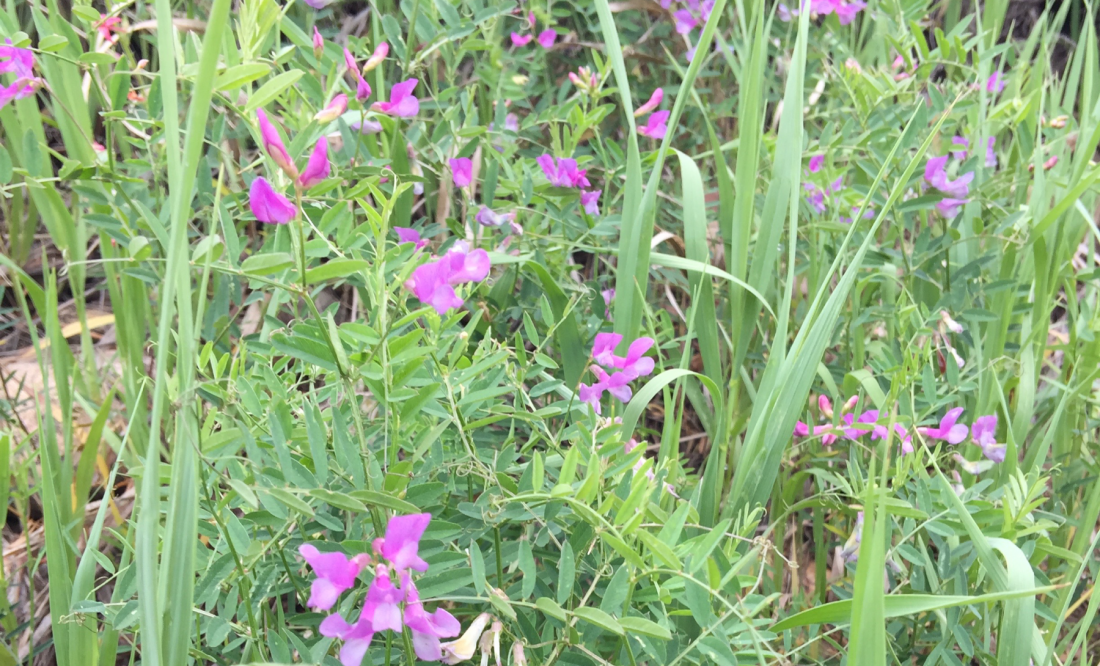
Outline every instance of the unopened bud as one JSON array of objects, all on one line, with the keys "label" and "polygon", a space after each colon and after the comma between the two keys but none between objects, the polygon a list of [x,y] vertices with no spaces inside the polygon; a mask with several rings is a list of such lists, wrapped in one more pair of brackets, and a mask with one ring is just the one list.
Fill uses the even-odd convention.
[{"label": "unopened bud", "polygon": [[364,74],[374,69],[382,63],[388,55],[389,51],[389,46],[387,42],[381,42],[375,49],[371,56],[364,65],[363,70]]},{"label": "unopened bud", "polygon": [[523,647],[521,643],[517,641],[513,645],[512,654],[513,652],[513,666],[527,666],[527,661]]},{"label": "unopened bud", "polygon": [[1065,128],[1068,120],[1068,116],[1064,115],[1059,116],[1054,118],[1050,121],[1050,128],[1061,129]]},{"label": "unopened bud", "polygon": [[827,418],[831,420],[834,415],[832,404],[828,396],[821,394],[818,397],[818,407],[822,414]]},{"label": "unopened bud", "polygon": [[858,402],[858,396],[852,396],[842,407],[841,413],[843,414],[855,408]]},{"label": "unopened bud", "polygon": [[341,93],[336,95],[328,105],[314,116],[314,120],[321,124],[326,124],[332,122],[346,111],[348,106],[348,99],[346,94]]},{"label": "unopened bud", "polygon": [[315,25],[313,32],[313,37],[312,41],[313,45],[313,51],[315,58],[320,59],[322,55],[324,47],[324,40]]}]

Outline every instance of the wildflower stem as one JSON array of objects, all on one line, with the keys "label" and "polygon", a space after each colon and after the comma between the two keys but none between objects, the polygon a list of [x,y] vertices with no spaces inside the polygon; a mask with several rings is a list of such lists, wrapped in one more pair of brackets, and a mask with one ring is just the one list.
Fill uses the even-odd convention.
[{"label": "wildflower stem", "polygon": [[499,526],[494,528],[494,546],[496,561],[497,588],[504,589],[503,574],[503,569],[501,547],[501,540],[500,529]]},{"label": "wildflower stem", "polygon": [[413,666],[416,662],[416,656],[412,645],[410,631],[407,627],[402,627],[402,638],[408,666]]}]

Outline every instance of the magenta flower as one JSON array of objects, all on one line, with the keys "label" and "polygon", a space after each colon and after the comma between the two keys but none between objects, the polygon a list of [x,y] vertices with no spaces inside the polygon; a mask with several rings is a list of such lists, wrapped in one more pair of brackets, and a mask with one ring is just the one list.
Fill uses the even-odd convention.
[{"label": "magenta flower", "polygon": [[964,409],[960,407],[949,410],[940,422],[939,426],[935,428],[929,427],[918,427],[916,431],[928,438],[945,441],[953,445],[964,441],[970,429],[966,425],[957,423],[958,418],[963,414]]},{"label": "magenta flower", "polygon": [[388,55],[390,46],[389,48],[388,42],[381,42],[376,47],[372,54],[363,67],[363,73],[370,72],[382,63]]},{"label": "magenta flower", "polygon": [[986,87],[987,92],[994,93],[999,93],[1004,90],[1005,86],[1001,72],[997,71],[992,74],[987,80],[985,88]]},{"label": "magenta flower", "polygon": [[935,205],[937,210],[944,218],[953,218],[958,214],[960,207],[968,203],[969,199],[948,198],[942,200]]},{"label": "magenta flower", "polygon": [[319,632],[322,636],[341,639],[344,643],[340,651],[340,659],[342,666],[360,666],[373,637],[374,630],[370,622],[361,616],[354,626],[346,622],[343,617],[338,614],[332,614],[325,618],[320,625]]},{"label": "magenta flower", "polygon": [[634,117],[640,117],[653,111],[659,107],[663,100],[663,91],[660,87],[654,90],[654,91],[648,101],[636,109],[634,113]]},{"label": "magenta flower", "polygon": [[841,2],[836,3],[835,10],[841,25],[847,25],[851,23],[859,12],[866,7],[866,3],[861,0],[855,0],[847,3]]},{"label": "magenta flower", "polygon": [[681,9],[673,12],[673,16],[675,23],[675,28],[676,32],[682,35],[687,34],[698,24],[698,21],[689,9]]},{"label": "magenta flower", "polygon": [[544,49],[549,49],[554,45],[557,35],[556,31],[553,29],[548,29],[539,33],[537,40],[540,46]]},{"label": "magenta flower", "polygon": [[831,193],[837,193],[841,191],[845,188],[843,184],[843,176],[839,177],[829,185],[829,189]]},{"label": "magenta flower", "polygon": [[121,18],[117,16],[113,16],[109,17],[101,13],[100,20],[96,25],[96,29],[104,41],[112,41],[112,33],[119,32],[121,24]]},{"label": "magenta flower", "polygon": [[699,10],[701,18],[701,22],[705,23],[709,20],[715,4],[716,0],[704,0],[700,4]]},{"label": "magenta flower", "polygon": [[994,149],[995,137],[989,137],[987,143],[986,149],[985,166],[989,168],[996,168],[998,165],[998,160]]},{"label": "magenta flower", "polygon": [[592,190],[590,191],[582,191],[580,197],[580,202],[587,214],[595,216],[599,215],[598,200],[603,190]]},{"label": "magenta flower", "polygon": [[815,185],[811,183],[806,183],[803,187],[811,193],[807,196],[807,201],[815,212],[820,213],[826,212],[827,208],[825,201],[825,191],[819,188]]},{"label": "magenta flower", "polygon": [[303,0],[307,5],[315,9],[320,9],[324,8],[327,4],[327,0]]},{"label": "magenta flower", "polygon": [[529,34],[522,35],[515,32],[511,32],[510,37],[513,46],[518,47],[526,46],[533,38],[533,36]]},{"label": "magenta flower", "polygon": [[249,194],[249,203],[251,211],[260,222],[278,224],[284,224],[293,219],[297,213],[295,205],[282,195],[274,190],[269,181],[262,177],[257,177],[251,184]]},{"label": "magenta flower", "polygon": [[[462,306],[463,302],[454,292],[454,285],[471,282],[481,282],[487,275],[491,266],[488,254],[483,250],[479,249],[469,252],[464,242],[458,244],[445,255],[436,260],[418,266],[403,286],[411,292],[421,301],[432,306],[441,315],[454,308]],[[402,568],[395,562],[397,568]]]},{"label": "magenta flower", "polygon": [[666,123],[670,115],[670,111],[666,110],[656,112],[650,115],[646,124],[637,128],[638,134],[657,140],[663,140],[667,133],[667,127]]},{"label": "magenta flower", "polygon": [[535,159],[552,185],[559,187],[589,187],[590,183],[586,177],[586,170],[578,169],[577,162],[571,158],[562,158],[558,160],[545,154]]},{"label": "magenta flower", "polygon": [[981,447],[984,456],[995,463],[1004,462],[1006,454],[1007,446],[996,442],[995,436],[998,419],[994,414],[977,418],[972,425],[971,433],[974,443]]},{"label": "magenta flower", "polygon": [[425,661],[438,661],[443,657],[439,639],[458,636],[461,632],[461,624],[446,609],[438,608],[430,614],[424,610],[417,590],[408,574],[402,574],[402,584],[405,594],[404,624],[411,630],[413,647],[418,658]]},{"label": "magenta flower", "polygon": [[671,6],[671,4],[672,0],[659,0],[659,3],[662,8],[663,9],[668,10]]},{"label": "magenta flower", "polygon": [[363,567],[364,561],[361,555],[350,559],[340,552],[322,553],[315,547],[309,544],[304,544],[299,547],[299,552],[313,570],[316,576],[311,585],[311,595],[306,605],[317,610],[328,610],[333,606],[341,593],[351,588]]},{"label": "magenta flower", "polygon": [[268,119],[266,112],[262,109],[258,109],[257,113],[261,134],[262,145],[271,158],[285,173],[293,179],[297,178],[298,172],[277,130]]},{"label": "magenta flower", "polygon": [[328,156],[328,141],[324,136],[318,139],[305,168],[302,172],[298,181],[301,188],[308,189],[329,177],[331,168]]},{"label": "magenta flower", "polygon": [[810,173],[815,173],[819,172],[825,160],[824,155],[816,155],[810,158],[809,163],[808,169]]},{"label": "magenta flower", "polygon": [[[596,414],[600,413],[600,401],[604,392],[609,392],[623,402],[628,402],[632,394],[629,384],[632,380],[651,373],[654,368],[654,359],[643,356],[654,343],[654,339],[647,337],[638,338],[629,346],[626,357],[616,356],[613,351],[623,338],[621,334],[611,333],[598,333],[593,344],[592,358],[598,364],[589,367],[598,380],[590,386],[583,383],[579,384],[578,399],[592,405]],[[600,365],[619,371],[608,374]]]},{"label": "magenta flower", "polygon": [[314,115],[314,120],[322,124],[331,122],[340,116],[347,110],[348,104],[347,94],[339,93],[320,111]]},{"label": "magenta flower", "polygon": [[601,291],[601,295],[605,304],[605,319],[611,320],[610,305],[615,296],[615,289],[614,288]]},{"label": "magenta flower", "polygon": [[432,517],[430,513],[423,513],[392,517],[387,523],[385,539],[375,541],[376,550],[392,564],[395,570],[402,573],[411,568],[423,572],[427,570],[428,564],[418,556],[419,542]]},{"label": "magenta flower", "polygon": [[929,158],[925,170],[924,179],[934,188],[953,198],[965,198],[969,193],[969,183],[973,180],[974,172],[968,172],[951,181],[946,174],[945,166],[949,156],[940,157]]},{"label": "magenta flower", "polygon": [[312,39],[313,49],[316,58],[320,58],[324,48],[324,41],[322,36],[316,26],[314,26]]},{"label": "magenta flower", "polygon": [[536,16],[534,11],[529,11],[527,17],[526,17],[529,29],[534,29],[536,22]]},{"label": "magenta flower", "polygon": [[471,183],[472,177],[472,163],[470,158],[454,158],[449,160],[454,185],[459,188],[466,187]]},{"label": "magenta flower", "polygon": [[411,94],[418,84],[418,79],[412,78],[392,86],[390,94],[390,101],[375,103],[372,108],[377,111],[393,116],[407,118],[416,116],[419,111],[419,100]]},{"label": "magenta flower", "polygon": [[422,248],[429,242],[425,239],[422,239],[419,233],[414,229],[405,227],[395,226],[394,229],[398,237],[400,243],[414,243],[416,251]]},{"label": "magenta flower", "polygon": [[966,160],[968,153],[969,143],[966,138],[959,136],[952,137],[952,146],[961,146],[961,149],[953,150],[951,152],[952,157],[959,160]]},{"label": "magenta flower", "polygon": [[368,590],[361,617],[369,622],[375,632],[388,629],[397,632],[401,632],[402,622],[402,616],[400,604],[404,599],[404,592],[399,588],[394,586],[390,578],[388,569],[385,565],[381,564],[376,567],[376,576]]},{"label": "magenta flower", "polygon": [[506,223],[511,223],[515,218],[515,212],[502,213],[498,213],[483,205],[475,216],[475,220],[483,226],[490,227],[500,227]]}]

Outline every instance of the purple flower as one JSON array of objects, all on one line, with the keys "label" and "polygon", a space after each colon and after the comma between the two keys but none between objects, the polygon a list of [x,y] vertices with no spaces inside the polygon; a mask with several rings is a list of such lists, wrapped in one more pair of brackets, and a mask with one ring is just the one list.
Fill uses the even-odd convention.
[{"label": "purple flower", "polygon": [[654,359],[643,356],[655,343],[654,339],[649,337],[641,337],[633,341],[628,348],[627,357],[619,357],[613,353],[615,349],[623,339],[622,334],[610,333],[598,333],[594,339],[592,357],[597,363],[606,367],[616,368],[627,373],[631,379],[650,374],[654,367]]},{"label": "purple flower", "polygon": [[587,214],[595,216],[599,215],[598,200],[603,190],[592,190],[590,191],[582,191],[580,197],[580,202]]},{"label": "purple flower", "polygon": [[[809,0],[809,8],[811,13],[823,16],[830,14],[835,10],[839,0]],[[803,0],[803,6],[807,3]]]},{"label": "purple flower", "polygon": [[278,224],[284,224],[293,219],[297,213],[296,206],[285,197],[274,190],[269,181],[262,177],[257,177],[251,184],[249,194],[249,203],[252,213],[260,222]]},{"label": "purple flower", "polygon": [[553,29],[548,29],[539,33],[537,40],[540,46],[544,49],[549,49],[554,45],[557,35],[556,31]]},{"label": "purple flower", "polygon": [[327,0],[303,0],[307,5],[315,9],[321,9],[325,7],[327,3]]},{"label": "purple flower", "polygon": [[837,193],[841,191],[845,188],[843,184],[843,176],[839,177],[829,185],[829,189],[831,193]]},{"label": "purple flower", "polygon": [[697,46],[693,45],[685,52],[685,56],[688,63],[692,62],[697,50]]},{"label": "purple flower", "polygon": [[973,179],[975,173],[969,172],[952,181],[946,175],[945,166],[949,156],[930,158],[926,165],[924,177],[931,186],[952,198],[965,198],[969,193],[969,184]]},{"label": "purple flower", "polygon": [[615,296],[615,289],[612,288],[601,291],[601,295],[605,304],[605,319],[611,320],[610,305]]},{"label": "purple flower", "polygon": [[783,3],[779,3],[776,12],[778,18],[783,22],[790,22],[793,16],[797,15],[797,11],[793,12]]},{"label": "purple flower", "polygon": [[353,625],[346,622],[343,617],[338,614],[332,614],[325,618],[320,625],[319,632],[322,636],[341,639],[344,643],[340,651],[340,659],[342,666],[360,666],[373,637],[374,630],[370,622],[361,615],[359,620]]},{"label": "purple flower", "polygon": [[418,592],[410,577],[405,573],[402,577],[402,586],[405,591],[404,623],[411,631],[414,650],[418,658],[425,661],[438,661],[443,657],[439,639],[458,636],[461,631],[461,625],[446,609],[438,608],[432,613],[426,612],[419,598]]},{"label": "purple flower", "polygon": [[862,533],[864,522],[864,514],[861,510],[857,515],[857,520],[852,532],[841,552],[841,557],[848,562],[854,562],[858,560],[858,553],[860,546]]},{"label": "purple flower", "polygon": [[987,143],[986,149],[985,166],[989,168],[996,168],[998,164],[997,156],[994,149],[995,137],[989,137]]},{"label": "purple flower", "polygon": [[[465,243],[461,243],[446,254],[436,260],[418,266],[403,286],[410,291],[421,301],[432,306],[441,315],[452,309],[463,305],[463,300],[456,296],[453,285],[469,282],[481,282],[487,275],[490,268],[490,261],[487,253],[480,249],[468,252]],[[387,541],[388,541],[391,527],[387,527]],[[396,568],[404,568],[394,561]],[[419,564],[427,566],[422,560],[418,560]],[[430,519],[430,514],[420,514],[426,516]]]},{"label": "purple flower", "polygon": [[526,46],[533,38],[533,36],[529,34],[522,35],[512,31],[510,36],[513,46],[518,47]]},{"label": "purple flower", "polygon": [[660,87],[654,90],[654,91],[648,101],[636,109],[634,113],[634,117],[640,117],[657,109],[663,100],[663,91]]},{"label": "purple flower", "polygon": [[366,101],[370,97],[372,90],[369,84],[363,76],[357,71],[355,71],[356,81],[356,100],[361,103]]},{"label": "purple flower", "polygon": [[994,414],[977,418],[972,425],[971,434],[973,440],[982,450],[985,457],[995,463],[1002,463],[1005,459],[1007,446],[996,442],[995,435],[998,419]]},{"label": "purple flower", "polygon": [[964,409],[960,407],[949,410],[942,419],[938,427],[918,427],[917,431],[926,437],[944,441],[954,445],[964,441],[970,429],[966,425],[957,423],[958,418],[963,414]]},{"label": "purple flower", "polygon": [[419,100],[411,94],[418,84],[418,79],[412,78],[392,86],[390,94],[390,101],[377,102],[371,107],[375,110],[393,116],[407,118],[416,116],[419,111]]},{"label": "purple flower", "polygon": [[944,218],[953,218],[958,214],[960,207],[968,203],[968,199],[949,198],[951,197],[942,200],[935,205],[937,210]]},{"label": "purple flower", "polygon": [[388,521],[384,539],[375,541],[375,549],[392,564],[395,570],[402,573],[411,568],[424,573],[429,565],[418,556],[419,542],[432,517],[430,513],[394,516]]},{"label": "purple flower", "polygon": [[472,177],[472,161],[468,158],[454,158],[449,160],[454,186],[460,188],[465,187],[470,184]]},{"label": "purple flower", "polygon": [[505,116],[504,129],[510,131],[515,132],[519,132],[519,120],[517,115],[513,113],[509,113]]},{"label": "purple flower", "polygon": [[810,173],[815,173],[819,172],[824,162],[824,155],[816,155],[810,158],[809,163],[808,169]]},{"label": "purple flower", "polygon": [[715,4],[715,0],[704,0],[700,4],[699,10],[702,22],[708,22]]},{"label": "purple flower", "polygon": [[670,115],[670,111],[665,110],[656,112],[650,115],[646,124],[637,128],[639,134],[656,140],[660,140],[664,139],[667,133],[667,127],[666,122]]},{"label": "purple flower", "polygon": [[15,74],[17,78],[26,79],[33,78],[34,54],[30,49],[13,47],[10,37],[0,44],[0,74],[9,73]]},{"label": "purple flower", "polygon": [[394,229],[398,237],[400,243],[413,243],[416,251],[427,245],[428,241],[421,238],[419,232],[414,229],[405,227],[395,226]]},{"label": "purple flower", "polygon": [[330,173],[330,163],[328,157],[328,140],[321,136],[318,140],[305,168],[299,178],[299,184],[301,188],[308,189],[329,177]]},{"label": "purple flower", "polygon": [[362,134],[375,134],[379,133],[384,129],[380,122],[367,119],[363,120],[353,121],[349,123],[351,129]]},{"label": "purple flower", "polygon": [[659,0],[659,3],[662,8],[663,9],[668,10],[671,6],[671,4],[672,0]]},{"label": "purple flower", "polygon": [[489,227],[501,227],[507,222],[511,223],[515,218],[515,212],[502,213],[498,213],[483,205],[475,216],[475,220],[481,225]]},{"label": "purple flower", "polygon": [[388,568],[381,564],[376,567],[376,576],[368,590],[361,617],[369,622],[375,632],[388,629],[397,632],[401,632],[402,622],[402,616],[400,604],[404,599],[404,592],[399,588],[394,586],[390,578]]},{"label": "purple flower", "polygon": [[841,25],[847,25],[852,22],[857,14],[866,7],[866,3],[861,0],[855,0],[848,3],[838,2],[835,6],[835,10]]},{"label": "purple flower", "polygon": [[293,179],[297,178],[298,172],[288,153],[280,135],[276,129],[268,119],[266,112],[262,109],[257,109],[257,115],[260,127],[262,145],[273,161],[289,176]]},{"label": "purple flower", "polygon": [[827,208],[825,201],[825,191],[812,184],[808,183],[803,186],[811,193],[807,196],[807,201],[815,212],[820,213],[826,212]]},{"label": "purple flower", "polygon": [[341,593],[352,587],[364,564],[362,556],[350,558],[340,552],[322,553],[315,547],[309,544],[304,544],[299,547],[299,552],[313,570],[316,576],[311,585],[311,595],[306,605],[317,610],[328,610],[333,606]]},{"label": "purple flower", "polygon": [[965,160],[968,154],[969,143],[966,138],[959,136],[952,137],[952,145],[957,146],[961,146],[961,149],[953,150],[950,154],[956,159],[961,160]]},{"label": "purple flower", "polygon": [[340,116],[347,110],[348,104],[347,94],[339,93],[320,111],[314,115],[314,120],[322,124],[331,122]]},{"label": "purple flower", "polygon": [[537,158],[536,161],[552,185],[559,187],[589,187],[590,183],[586,177],[586,170],[578,168],[576,160],[569,158],[563,158],[557,160],[549,155],[545,154]]},{"label": "purple flower", "polygon": [[689,9],[682,9],[673,12],[673,17],[675,21],[675,26],[676,32],[683,35],[689,33],[698,23],[698,21]]},{"label": "purple flower", "polygon": [[1003,91],[1005,87],[1002,75],[998,70],[992,74],[987,80],[985,88],[986,87],[987,92],[994,93],[999,93]]}]

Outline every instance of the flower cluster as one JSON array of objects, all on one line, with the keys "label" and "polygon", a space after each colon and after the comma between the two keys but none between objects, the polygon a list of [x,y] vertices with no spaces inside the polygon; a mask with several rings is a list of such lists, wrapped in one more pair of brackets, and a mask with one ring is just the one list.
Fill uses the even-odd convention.
[{"label": "flower cluster", "polygon": [[0,84],[0,109],[4,108],[9,102],[30,96],[42,82],[34,76],[33,70],[34,64],[34,56],[32,50],[12,46],[11,40],[7,39],[0,47],[0,74],[14,74],[14,80],[7,86]]},{"label": "flower cluster", "polygon": [[662,88],[657,88],[652,94],[649,100],[635,111],[635,117],[640,117],[646,114],[650,114],[645,125],[638,126],[637,130],[638,134],[657,140],[663,140],[667,133],[667,122],[670,115],[670,111],[654,111],[661,103],[663,99],[663,92]]},{"label": "flower cluster", "polygon": [[[815,213],[822,214],[828,210],[828,201],[840,199],[839,195],[846,189],[843,176],[839,176],[834,180],[826,184],[819,184],[812,181],[816,174],[820,173],[825,163],[825,156],[821,154],[816,154],[809,159],[807,174],[810,179],[803,184],[803,189],[807,192],[806,201]],[[869,206],[863,215],[863,219],[873,219],[875,214],[873,209]],[[840,216],[840,221],[846,223],[852,223],[852,217]],[[856,205],[851,208],[853,218],[858,212],[860,207]],[[824,183],[824,174],[822,174],[820,182]]]},{"label": "flower cluster", "polygon": [[[807,4],[812,16],[824,17],[835,12],[841,25],[847,25],[853,21],[858,13],[868,6],[861,0],[853,0],[849,3],[845,0],[811,0],[803,3],[804,8]],[[784,4],[780,3],[777,8],[777,15],[781,21],[788,22],[794,17],[800,15],[798,10],[789,8]]]},{"label": "flower cluster", "polygon": [[[538,43],[543,49],[547,50],[554,46],[557,36],[557,32],[551,26],[538,33],[537,38],[532,34],[511,32],[510,37],[513,46],[518,47],[526,46],[532,39],[536,39]],[[537,22],[535,14],[532,10],[526,17],[527,29],[534,31]]]},{"label": "flower cluster", "polygon": [[[430,513],[392,517],[387,524],[385,537],[377,539],[372,544],[373,556],[363,553],[350,558],[342,553],[322,553],[308,543],[299,548],[299,553],[313,569],[317,577],[312,583],[308,607],[323,611],[331,609],[341,593],[351,588],[362,571],[370,567],[375,574],[357,621],[351,623],[338,613],[330,615],[323,620],[319,628],[321,635],[342,640],[340,659],[343,666],[360,666],[375,633],[387,630],[401,632],[403,626],[410,629],[415,653],[420,660],[437,661],[442,660],[444,648],[439,638],[459,636],[461,625],[446,609],[439,608],[430,614],[424,609],[411,576],[411,571],[426,572],[429,564],[418,555],[419,542],[431,519]],[[399,586],[394,584],[393,575],[399,579]]]},{"label": "flower cluster", "polygon": [[[959,407],[948,410],[937,426],[918,426],[915,431],[927,439],[943,441],[951,445],[956,445],[965,441],[969,434],[973,443],[981,448],[986,458],[996,463],[1004,462],[1006,446],[996,442],[995,435],[997,424],[997,415],[979,416],[970,427],[958,422],[965,409]],[[857,440],[870,431],[872,440],[883,439],[888,435],[887,425],[879,423],[880,410],[867,410],[857,416],[851,411],[859,401],[854,395],[841,408],[841,425],[835,426],[831,423],[814,426],[811,434],[822,437],[822,443],[827,446],[832,445],[840,437],[850,440]],[[903,453],[912,453],[913,449],[910,432],[896,422],[893,429],[901,442]],[[819,395],[817,401],[821,415],[831,421],[834,416],[831,402],[827,396]],[[811,433],[810,425],[798,420],[793,435],[797,437],[808,437]]]},{"label": "flower cluster", "polygon": [[[469,246],[463,241],[459,241],[443,256],[418,266],[404,284],[405,288],[426,304],[431,305],[441,316],[453,308],[461,307],[465,302],[455,294],[454,286],[471,282],[481,282],[488,274],[491,264],[487,252],[481,249],[469,250]],[[403,242],[419,242],[419,233],[414,239],[410,236],[401,237]]]},{"label": "flower cluster", "polygon": [[[587,170],[579,168],[575,159],[569,158],[556,159],[547,153],[536,158],[537,163],[552,186],[568,188],[589,188],[591,184],[586,176]],[[603,190],[595,190],[581,189],[580,196],[581,204],[587,214],[598,215],[598,199]]]},{"label": "flower cluster", "polygon": [[[598,333],[593,344],[592,357],[596,364],[589,368],[598,380],[591,385],[579,384],[579,399],[583,402],[591,404],[596,413],[600,413],[600,402],[605,391],[610,393],[623,402],[628,402],[633,394],[628,384],[635,379],[649,374],[653,371],[655,363],[653,358],[644,355],[654,344],[653,338],[643,337],[634,340],[629,346],[625,358],[614,354],[615,349],[623,339],[622,334],[608,333]],[[612,370],[611,375],[606,370]]]},{"label": "flower cluster", "polygon": [[974,179],[974,172],[970,171],[953,180],[948,177],[946,167],[950,154],[944,156],[929,158],[925,168],[924,177],[927,183],[933,188],[946,195],[941,201],[936,204],[937,210],[945,217],[953,217],[957,214],[960,207],[968,202],[969,184]]},{"label": "flower cluster", "polygon": [[[259,108],[257,114],[263,148],[280,169],[294,181],[297,189],[305,191],[329,177],[331,168],[328,156],[328,140],[324,137],[319,138],[307,162],[305,169],[300,173],[290,156],[278,131],[268,118],[264,110]],[[284,224],[293,219],[297,214],[297,207],[282,194],[264,177],[256,177],[250,186],[249,203],[252,212],[258,220],[265,223]]]}]

